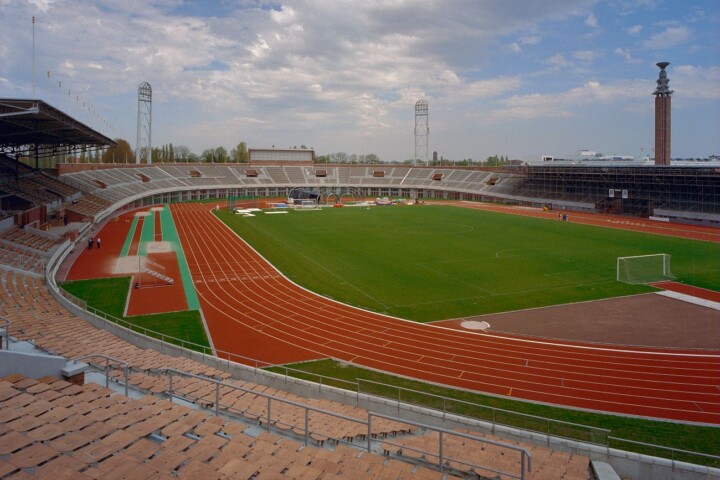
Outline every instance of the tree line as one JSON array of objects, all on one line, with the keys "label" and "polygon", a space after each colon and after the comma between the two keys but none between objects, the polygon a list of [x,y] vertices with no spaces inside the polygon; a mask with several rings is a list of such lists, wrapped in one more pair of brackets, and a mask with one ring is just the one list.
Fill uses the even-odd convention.
[{"label": "tree line", "polygon": [[[224,147],[209,148],[204,150],[198,155],[185,145],[166,144],[152,148],[152,163],[246,163],[250,160],[246,141],[242,141],[229,151]],[[386,162],[374,153],[364,154],[347,153],[341,151],[316,156],[316,162],[327,164],[377,164],[386,163],[410,165],[423,163],[410,159]],[[96,151],[92,153],[82,154],[78,160],[82,162],[127,163],[135,163],[135,152],[126,140],[117,138],[117,146],[109,148],[102,152]],[[505,155],[497,155],[489,156],[484,160],[474,160],[470,157],[458,161],[435,156],[428,163],[435,166],[502,166],[520,163],[515,160],[511,160]],[[299,149],[307,149],[306,145],[301,145]],[[289,149],[298,149],[297,145]]]},{"label": "tree line", "polygon": [[[166,144],[152,148],[152,163],[197,163],[201,162],[208,163],[247,163],[249,159],[247,146],[246,142],[242,141],[229,152],[223,147],[205,149],[200,155],[192,152],[190,148],[184,145]],[[117,145],[107,149],[100,155],[96,152],[94,156],[90,155],[81,155],[80,161],[100,161],[104,163],[135,163],[136,156],[128,141],[119,138],[115,140]],[[144,151],[141,156],[145,158]]]}]

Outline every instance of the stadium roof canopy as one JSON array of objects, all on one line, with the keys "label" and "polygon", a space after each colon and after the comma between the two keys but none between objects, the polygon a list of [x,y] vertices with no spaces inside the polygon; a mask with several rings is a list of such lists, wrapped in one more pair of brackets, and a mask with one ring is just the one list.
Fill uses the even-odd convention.
[{"label": "stadium roof canopy", "polygon": [[110,146],[115,146],[116,142],[43,101],[35,99],[0,99],[0,152],[8,154],[25,155],[37,157],[54,154],[61,151],[70,152],[82,149]]}]

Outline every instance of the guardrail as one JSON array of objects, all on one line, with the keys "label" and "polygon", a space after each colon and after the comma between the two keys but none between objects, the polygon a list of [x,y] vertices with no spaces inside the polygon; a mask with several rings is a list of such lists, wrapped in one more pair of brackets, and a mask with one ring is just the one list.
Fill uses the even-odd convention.
[{"label": "guardrail", "polygon": [[[706,454],[668,447],[630,440],[609,436],[608,451],[609,452],[611,443],[631,444],[637,447],[634,451],[638,451],[646,455],[667,458],[671,463],[673,471],[678,463],[682,462],[704,467],[709,475],[712,469],[720,468],[720,456],[710,454]],[[703,465],[691,460],[701,458],[707,460]],[[670,455],[658,455],[658,451],[667,452]],[[614,447],[621,451],[625,449]]]},{"label": "guardrail", "polygon": [[[173,375],[193,378],[215,384],[215,396],[214,409],[215,415],[219,416],[221,408],[220,388],[228,388],[241,391],[267,399],[266,414],[257,418],[270,431],[272,425],[277,424],[272,415],[272,401],[302,409],[304,422],[303,433],[304,443],[308,446],[308,439],[313,432],[310,429],[310,413],[313,412],[366,426],[366,451],[372,452],[373,426],[372,418],[380,418],[438,433],[438,444],[437,453],[418,449],[413,450],[423,454],[427,458],[437,458],[437,467],[440,472],[445,471],[447,463],[452,462],[495,473],[504,477],[525,480],[527,472],[532,471],[532,454],[525,448],[463,433],[432,426],[395,417],[367,411],[367,420],[355,418],[290,400],[263,393],[219,380],[171,368],[163,368],[155,371],[167,374],[169,381],[168,392],[171,402],[173,397],[186,398],[173,390]],[[514,451],[520,453],[520,475],[473,463],[446,455],[443,449],[445,436],[453,436]],[[408,448],[385,439],[383,443],[396,446],[400,448]],[[224,412],[231,413],[227,407]],[[341,442],[341,438],[335,438],[336,441]]]},{"label": "guardrail", "polygon": [[101,354],[88,354],[77,358],[72,361],[75,362],[85,359],[94,358],[102,358],[106,360],[104,369],[105,373],[106,381],[106,387],[109,388],[110,373],[110,362],[118,363],[123,365],[124,375],[124,393],[127,398],[129,385],[128,379],[129,363],[123,360],[112,357],[107,355]]},{"label": "guardrail", "polygon": [[[363,379],[357,379],[358,393],[363,393],[362,385],[367,384],[381,387],[363,392],[372,395],[395,399],[399,403],[412,403],[422,405],[431,405],[434,409],[442,411],[444,417],[449,414],[487,421],[491,423],[493,433],[497,424],[528,431],[546,433],[548,446],[552,437],[576,440],[604,446],[608,445],[608,440],[611,430],[564,421],[488,406],[472,402],[455,399],[443,396],[374,381]],[[418,403],[413,401],[408,396],[425,398],[429,401]],[[397,392],[395,396],[387,396],[381,392],[393,390]],[[537,428],[528,428],[534,424]],[[472,412],[477,414],[471,415],[466,412]],[[462,408],[452,408],[457,405]],[[406,396],[403,400],[403,392]],[[500,422],[500,418],[505,420]]]},{"label": "guardrail", "polygon": [[10,329],[10,325],[12,322],[8,319],[4,317],[0,316],[0,321],[4,321],[4,331],[5,351],[9,350]]}]

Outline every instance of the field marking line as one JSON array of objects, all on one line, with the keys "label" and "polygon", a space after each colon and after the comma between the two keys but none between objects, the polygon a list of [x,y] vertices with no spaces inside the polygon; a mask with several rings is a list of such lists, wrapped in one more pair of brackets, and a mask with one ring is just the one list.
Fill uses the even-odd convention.
[{"label": "field marking line", "polygon": [[[347,285],[379,305],[386,309],[391,307],[387,304],[379,300],[362,289],[353,284],[349,283],[344,279],[330,270],[329,270],[312,258],[303,254],[294,248],[291,243],[286,242],[273,235],[270,235],[267,231],[257,224],[251,224],[256,228],[264,233],[268,236],[273,239],[298,256],[305,259],[327,273],[331,277]],[[226,229],[227,229],[250,248],[259,257],[263,260],[265,264],[276,270],[283,278],[287,278],[256,250],[233,230],[228,224],[215,217]]]},{"label": "field marking line", "polygon": [[670,298],[701,306],[715,310],[720,310],[720,302],[716,302],[673,291],[669,290],[662,290],[664,291],[654,292],[654,294],[659,295]]},{"label": "field marking line", "polygon": [[[418,262],[414,264],[433,273],[439,276],[447,278],[453,280],[454,283],[459,284],[464,284],[470,286],[475,290],[479,291],[491,296],[497,295],[494,291],[488,290],[481,287],[477,284],[472,282],[467,281],[463,281],[459,282],[453,277],[445,272],[432,268],[426,263]],[[411,305],[421,305],[426,303],[424,302],[420,303],[416,303]],[[452,262],[441,262],[444,263],[457,263],[454,261]],[[476,298],[474,297],[460,297],[463,298]],[[428,302],[431,303],[437,303],[435,302]]]}]

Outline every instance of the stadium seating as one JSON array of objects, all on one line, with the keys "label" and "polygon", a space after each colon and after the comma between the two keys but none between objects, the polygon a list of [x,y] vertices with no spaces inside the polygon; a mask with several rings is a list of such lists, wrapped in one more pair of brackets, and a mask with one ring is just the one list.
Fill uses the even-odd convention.
[{"label": "stadium seating", "polygon": [[92,383],[79,386],[50,377],[35,380],[15,374],[0,380],[0,477],[71,479],[149,478],[235,478],[239,479],[306,478],[399,478],[418,479],[443,478],[439,472],[379,455],[339,446],[332,450],[303,445],[299,442],[255,429],[149,395],[136,400],[117,394],[112,390]]}]

